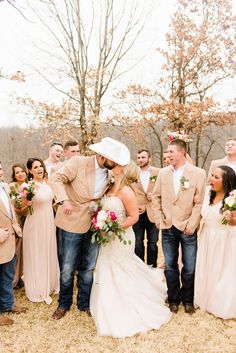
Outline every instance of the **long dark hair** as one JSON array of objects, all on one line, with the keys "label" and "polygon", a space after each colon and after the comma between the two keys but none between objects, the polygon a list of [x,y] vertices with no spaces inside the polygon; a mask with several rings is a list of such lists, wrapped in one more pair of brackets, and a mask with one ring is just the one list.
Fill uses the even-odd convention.
[{"label": "long dark hair", "polygon": [[[36,161],[40,162],[40,163],[42,166],[44,170],[43,178],[47,178],[48,174],[47,175],[46,167],[43,161],[39,158],[29,158],[26,164],[28,170],[30,169],[32,169],[33,163]],[[29,180],[33,178],[33,175],[28,171],[28,178]]]},{"label": "long dark hair", "polygon": [[[224,197],[222,201],[222,206],[220,210],[222,212],[224,208],[225,200],[229,195],[229,194],[232,190],[236,189],[236,175],[234,171],[231,167],[223,165],[223,166],[216,167],[220,169],[223,171],[222,182],[222,184],[224,192]],[[211,190],[210,193],[210,205],[213,204],[214,198],[215,200],[216,192],[212,190]]]},{"label": "long dark hair", "polygon": [[26,180],[25,180],[27,183],[27,175],[28,173],[26,167],[23,163],[14,163],[16,164],[12,165],[12,173],[11,177],[13,182],[17,182],[15,175],[15,168],[17,168],[17,167],[22,169],[24,173],[25,171],[26,175]]}]

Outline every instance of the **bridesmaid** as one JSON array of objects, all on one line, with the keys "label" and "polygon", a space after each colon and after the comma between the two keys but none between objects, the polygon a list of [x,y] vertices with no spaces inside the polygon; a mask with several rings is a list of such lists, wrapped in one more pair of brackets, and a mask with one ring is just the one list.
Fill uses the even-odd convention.
[{"label": "bridesmaid", "polygon": [[236,190],[236,177],[233,169],[227,166],[220,166],[214,170],[210,181],[210,185],[206,190],[205,197],[202,208],[203,226],[200,235],[200,239],[196,262],[195,285],[195,299],[194,297],[195,306],[199,306],[201,310],[211,313],[218,317],[225,319],[236,318],[236,221],[235,212],[227,212],[226,218],[228,222],[227,224],[222,224],[224,204],[226,198],[232,190]]},{"label": "bridesmaid", "polygon": [[53,196],[51,189],[46,181],[46,168],[42,160],[38,158],[29,158],[27,162],[27,167],[29,172],[28,176],[29,180],[33,180],[35,183],[35,195],[32,200],[33,214],[28,214],[25,223],[23,234],[24,239],[23,244],[24,273],[25,289],[26,295],[31,302],[40,302],[44,301],[49,305],[52,301],[50,294],[59,291],[59,268],[57,255],[56,232],[54,221],[53,210],[52,206]]},{"label": "bridesmaid", "polygon": [[[23,287],[24,283],[22,279],[23,271],[23,263],[22,242],[22,238],[18,237],[16,239],[16,261],[15,276],[13,282],[13,288],[17,289]],[[22,184],[27,181],[27,171],[25,165],[20,163],[17,163],[12,166],[12,182],[8,185],[12,188],[19,192]],[[19,204],[13,200],[14,207],[17,217],[18,222],[23,232],[24,223],[27,213],[27,209],[30,202],[25,200]]]}]

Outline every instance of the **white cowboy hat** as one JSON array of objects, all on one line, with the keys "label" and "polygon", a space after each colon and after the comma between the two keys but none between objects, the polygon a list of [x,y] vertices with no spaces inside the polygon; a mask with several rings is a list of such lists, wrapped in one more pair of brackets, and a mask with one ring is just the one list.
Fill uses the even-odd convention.
[{"label": "white cowboy hat", "polygon": [[130,152],[128,148],[122,143],[116,140],[109,137],[106,137],[101,140],[101,142],[90,145],[89,148],[98,154],[122,166],[127,165],[130,161]]}]

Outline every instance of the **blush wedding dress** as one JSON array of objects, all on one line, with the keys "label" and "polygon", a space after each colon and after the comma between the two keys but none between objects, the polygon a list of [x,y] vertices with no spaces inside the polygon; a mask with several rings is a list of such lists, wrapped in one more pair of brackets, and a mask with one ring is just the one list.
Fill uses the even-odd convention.
[{"label": "blush wedding dress", "polygon": [[[165,299],[167,295],[166,286],[163,280],[163,270],[149,267],[138,257],[134,254],[135,238],[134,233],[131,226],[125,231],[125,239],[130,240],[132,245],[125,245],[118,239],[112,240],[105,246],[101,246],[94,273],[94,280],[91,293],[90,306],[91,313],[100,336],[125,337],[155,329],[159,329],[161,325],[165,324],[171,319],[171,313],[168,307],[165,306]],[[124,206],[121,200],[116,196],[105,197],[103,209],[116,212],[117,217],[121,221],[126,218],[126,214]]]}]

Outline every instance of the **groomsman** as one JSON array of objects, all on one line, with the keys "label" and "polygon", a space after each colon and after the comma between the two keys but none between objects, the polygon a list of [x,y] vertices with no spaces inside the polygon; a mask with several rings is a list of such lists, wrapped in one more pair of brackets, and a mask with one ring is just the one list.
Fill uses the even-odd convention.
[{"label": "groomsman", "polygon": [[15,214],[8,195],[9,193],[9,185],[3,182],[3,172],[1,162],[0,163],[0,326],[5,325],[11,325],[14,321],[8,317],[1,314],[5,312],[18,313],[23,313],[28,309],[14,305],[13,281],[15,272],[15,235],[22,237],[21,230],[16,219]]},{"label": "groomsman", "polygon": [[48,158],[44,161],[48,175],[48,177],[50,177],[52,168],[57,168],[62,164],[61,159],[63,155],[63,146],[61,143],[57,142],[53,142],[50,146],[49,150],[49,154]]},{"label": "groomsman", "polygon": [[[194,282],[195,266],[197,247],[197,235],[196,231],[200,222],[200,213],[205,190],[206,178],[205,170],[196,167],[189,163],[186,158],[186,143],[182,140],[176,139],[169,143],[168,149],[170,165],[160,170],[157,181],[153,191],[153,199],[152,203],[156,225],[160,229],[162,229],[162,244],[166,266],[165,270],[165,274],[167,282],[169,307],[171,311],[177,313],[179,304],[182,301],[185,307],[185,312],[190,314],[194,313],[193,301],[194,291]],[[180,282],[180,272],[178,264],[178,253],[179,245],[181,245],[183,267],[181,271],[181,285]],[[194,203],[194,195],[200,195],[201,203]]]},{"label": "groomsman", "polygon": [[226,140],[225,149],[226,156],[224,158],[212,161],[209,169],[208,178],[208,183],[210,180],[211,176],[213,172],[217,167],[222,165],[226,165],[232,168],[235,172],[236,174],[236,138],[232,137],[231,137]]},{"label": "groomsman", "polygon": [[93,279],[93,270],[95,266],[98,253],[98,244],[91,242],[92,233],[90,229],[92,221],[92,212],[90,208],[92,200],[99,200],[106,190],[110,176],[109,170],[113,169],[117,163],[121,165],[127,165],[130,159],[130,154],[128,148],[121,143],[111,138],[105,137],[101,142],[91,145],[90,148],[97,155],[89,157],[75,156],[69,159],[62,168],[61,168],[52,175],[49,181],[53,191],[55,201],[59,206],[56,215],[55,222],[57,227],[57,235],[59,243],[59,248],[58,253],[60,269],[60,284],[59,305],[52,317],[57,320],[62,318],[72,305],[73,295],[74,272],[77,270],[79,261],[77,306],[80,311],[89,313],[89,307],[90,295]]},{"label": "groomsman", "polygon": [[63,166],[65,165],[65,164],[71,157],[80,155],[80,150],[78,142],[74,140],[68,140],[64,145],[64,161],[59,163],[54,167],[53,166],[51,167],[50,176],[57,171]]},{"label": "groomsman", "polygon": [[137,156],[137,163],[139,167],[139,180],[134,186],[139,208],[139,220],[133,227],[135,235],[135,253],[140,259],[144,261],[144,252],[145,254],[144,239],[145,233],[146,231],[147,243],[147,264],[157,268],[157,263],[158,247],[157,249],[158,233],[159,231],[156,226],[154,222],[154,218],[152,209],[151,204],[152,196],[152,192],[158,175],[159,169],[154,167],[150,165],[151,158],[150,157],[150,153],[147,149],[143,149],[138,151]]}]

